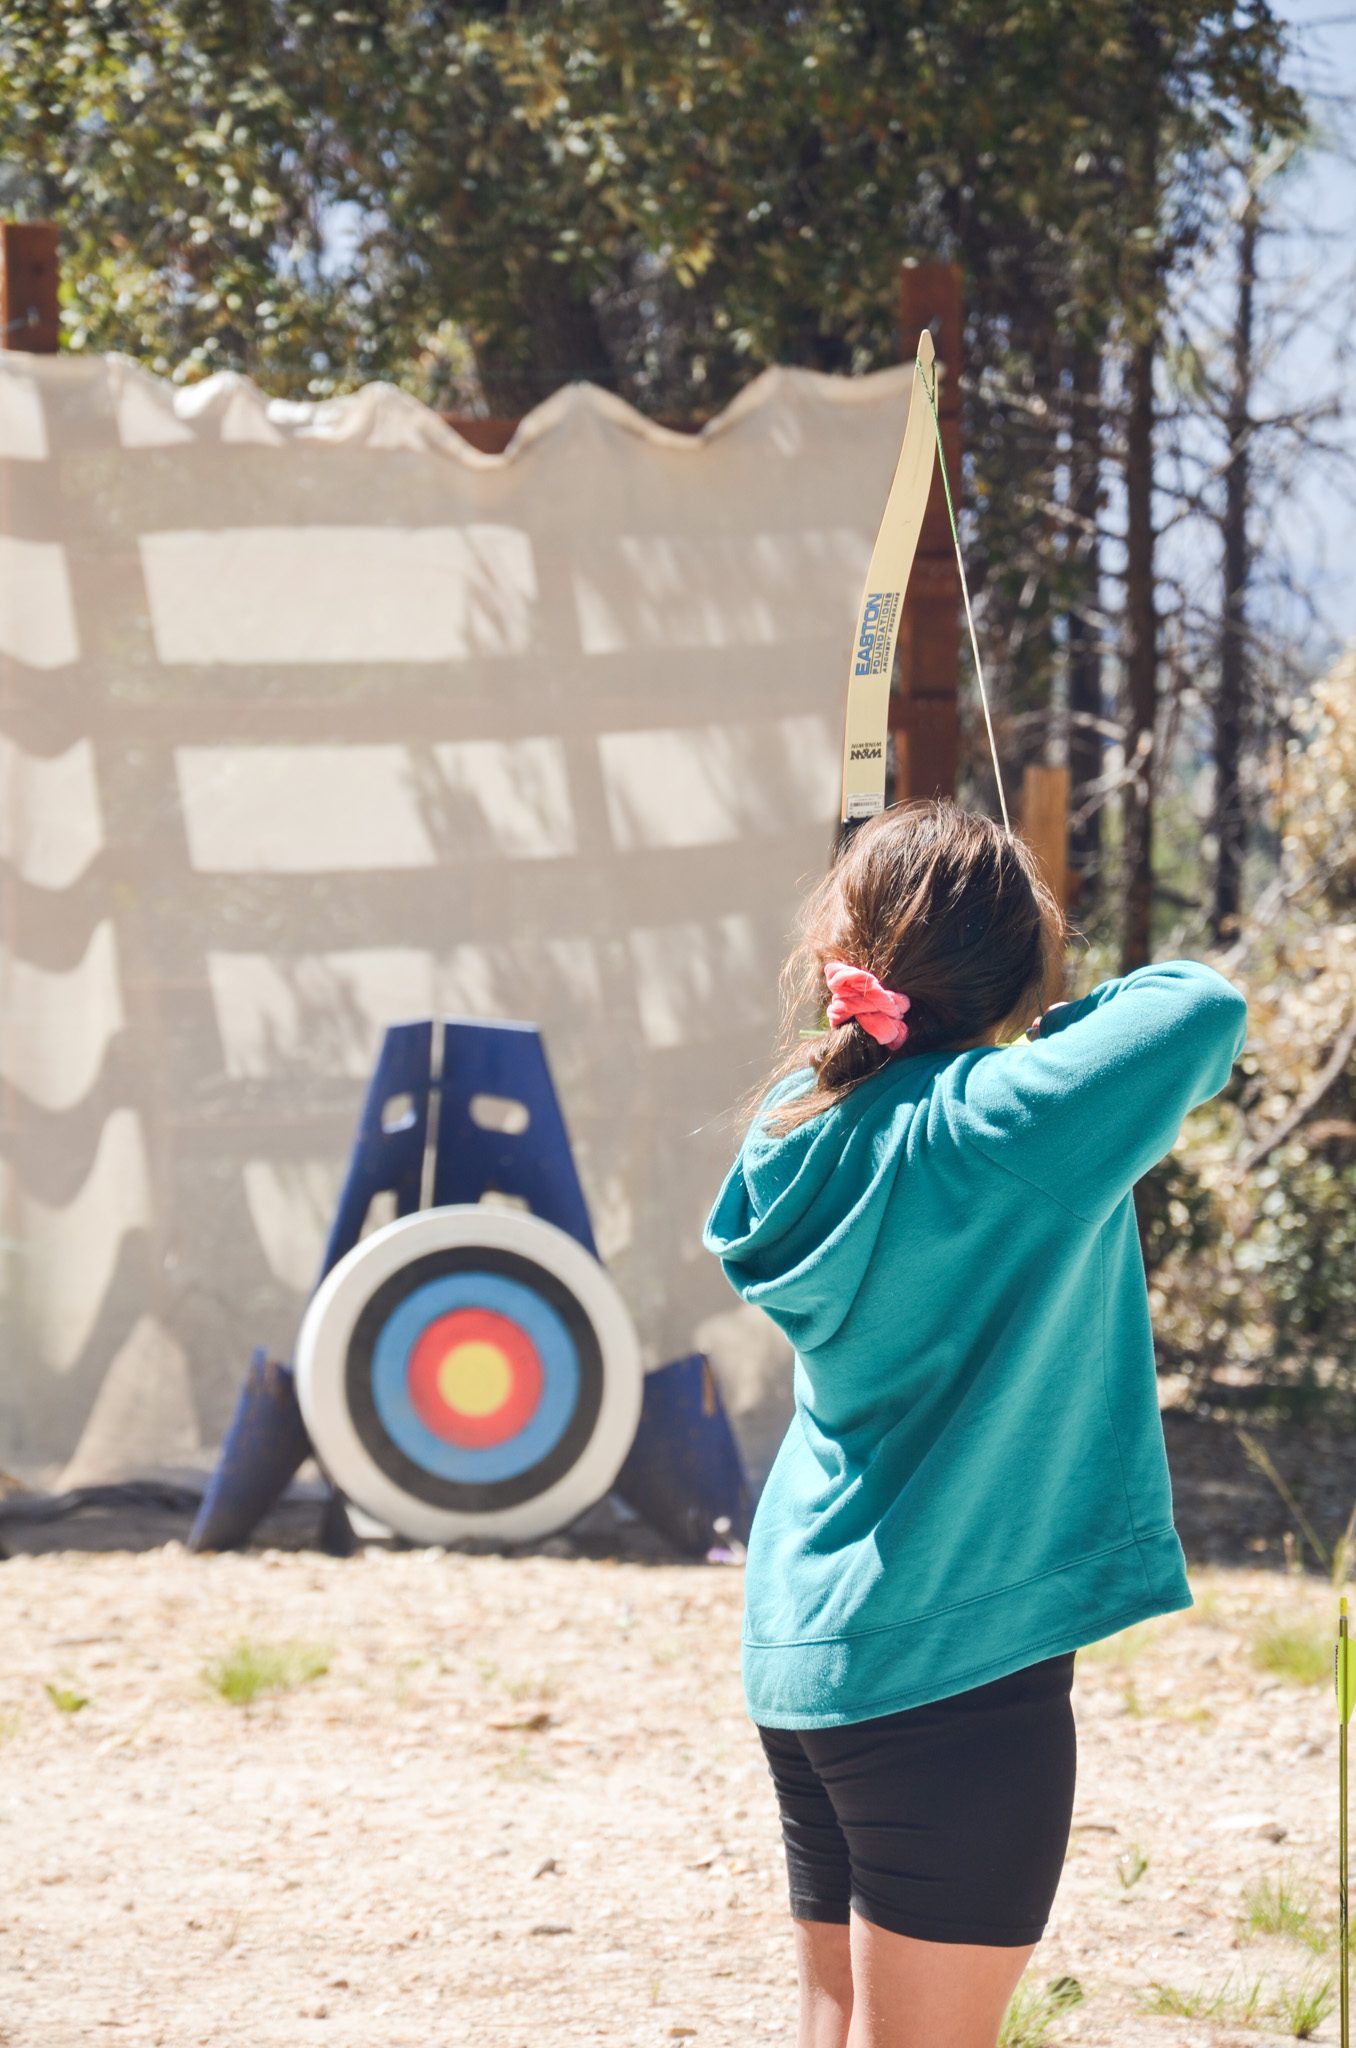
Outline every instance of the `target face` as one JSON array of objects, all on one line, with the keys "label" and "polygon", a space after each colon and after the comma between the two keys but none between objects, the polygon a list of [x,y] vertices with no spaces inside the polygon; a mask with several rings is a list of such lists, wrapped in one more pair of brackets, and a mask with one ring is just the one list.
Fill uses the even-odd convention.
[{"label": "target face", "polygon": [[334,1266],[308,1305],[298,1340],[295,1368],[299,1403],[318,1458],[336,1485],[357,1505],[413,1540],[437,1542],[475,1533],[527,1541],[562,1527],[607,1492],[631,1444],[640,1413],[642,1381],[638,1342],[626,1308],[604,1268],[565,1232],[532,1216],[469,1204],[422,1211],[377,1230]]}]

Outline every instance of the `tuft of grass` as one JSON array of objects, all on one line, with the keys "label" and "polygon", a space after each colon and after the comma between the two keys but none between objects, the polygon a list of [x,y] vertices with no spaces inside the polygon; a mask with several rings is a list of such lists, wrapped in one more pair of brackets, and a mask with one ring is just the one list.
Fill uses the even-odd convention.
[{"label": "tuft of grass", "polygon": [[509,1756],[495,1765],[495,1775],[505,1782],[554,1781],[555,1774],[550,1768],[539,1762],[537,1754],[527,1742],[521,1741]]},{"label": "tuft of grass", "polygon": [[393,1685],[393,1698],[397,1705],[404,1706],[413,1698],[417,1699],[422,1697],[414,1676],[427,1661],[421,1656],[415,1656],[402,1660],[396,1667]]},{"label": "tuft of grass", "polygon": [[1193,1607],[1185,1612],[1185,1619],[1192,1624],[1210,1627],[1223,1627],[1228,1625],[1228,1611],[1218,1588],[1212,1585],[1197,1592],[1193,1586]]},{"label": "tuft of grass", "polygon": [[509,1698],[516,1702],[532,1700],[550,1700],[558,1696],[558,1684],[553,1674],[547,1672],[538,1677],[521,1675],[503,1680],[503,1689]]},{"label": "tuft of grass", "polygon": [[1154,1979],[1141,2001],[1150,2014],[1208,2020],[1226,2024],[1248,2026],[1254,2023],[1262,2008],[1261,1978],[1234,1990],[1231,1977],[1213,1991],[1202,1987],[1190,1992]]},{"label": "tuft of grass", "polygon": [[1149,2013],[1244,2027],[1259,2027],[1270,2021],[1279,2021],[1293,2038],[1307,2040],[1313,2036],[1331,2009],[1335,1981],[1331,1974],[1309,1971],[1298,1985],[1283,1986],[1270,2002],[1263,1999],[1261,1977],[1234,1990],[1231,1978],[1212,1991],[1203,1987],[1191,1992],[1155,1980],[1140,2001]]},{"label": "tuft of grass", "polygon": [[1335,1981],[1332,1976],[1321,1976],[1315,1980],[1312,1973],[1307,1973],[1299,1985],[1283,1988],[1271,2009],[1294,2038],[1304,2040],[1311,2038],[1325,2019],[1331,2007]]},{"label": "tuft of grass", "polygon": [[1122,1889],[1128,1891],[1142,1878],[1149,1866],[1149,1859],[1138,1843],[1133,1843],[1127,1854],[1118,1859],[1116,1867]]},{"label": "tuft of grass", "polygon": [[1356,1503],[1354,1503],[1343,1533],[1334,1549],[1332,1557],[1331,1580],[1334,1589],[1340,1591],[1351,1577],[1356,1561]]},{"label": "tuft of grass", "polygon": [[[1293,1492],[1278,1471],[1264,1446],[1246,1431],[1236,1426],[1235,1434],[1251,1464],[1266,1477],[1293,1516],[1301,1536],[1320,1565],[1327,1570],[1332,1587],[1338,1591],[1346,1583],[1356,1556],[1356,1507],[1354,1503],[1343,1533],[1330,1549],[1319,1537]],[[1287,1558],[1293,1569],[1299,1565],[1298,1546],[1293,1532],[1287,1531]]]},{"label": "tuft of grass", "polygon": [[45,1682],[44,1689],[48,1696],[59,1711],[66,1714],[76,1714],[91,1703],[90,1698],[70,1688]]},{"label": "tuft of grass", "polygon": [[324,1675],[330,1668],[330,1652],[324,1648],[299,1642],[264,1644],[241,1638],[224,1656],[203,1668],[203,1680],[224,1699],[234,1705],[249,1705],[263,1691],[291,1691]]},{"label": "tuft of grass", "polygon": [[16,1706],[10,1710],[0,1711],[0,1745],[12,1740],[18,1733],[21,1723],[21,1712]]},{"label": "tuft of grass", "polygon": [[1314,1623],[1272,1621],[1263,1624],[1254,1635],[1251,1644],[1251,1659],[1254,1666],[1296,1684],[1311,1686],[1330,1682],[1333,1652],[1330,1636]]},{"label": "tuft of grass", "polygon": [[1149,1648],[1159,1631],[1157,1621],[1151,1619],[1135,1623],[1123,1630],[1085,1646],[1079,1652],[1079,1657],[1100,1664],[1121,1668],[1135,1661]]},{"label": "tuft of grass", "polygon": [[1312,1892],[1297,1886],[1290,1874],[1283,1872],[1274,1878],[1261,1876],[1245,1891],[1240,1932],[1244,1939],[1254,1935],[1277,1935],[1300,1942],[1320,1953],[1327,1950],[1335,1936],[1332,1924],[1317,1908]]},{"label": "tuft of grass", "polygon": [[1334,1562],[1332,1553],[1317,1534],[1292,1490],[1279,1472],[1264,1445],[1248,1431],[1235,1425],[1234,1433],[1250,1463],[1267,1479],[1293,1516],[1301,1536],[1320,1565],[1331,1572]]},{"label": "tuft of grass", "polygon": [[1084,1992],[1076,1979],[1065,1975],[1040,1988],[1025,1981],[1020,1984],[1008,2006],[999,2034],[997,2048],[1042,2048],[1054,2021],[1084,1999]]},{"label": "tuft of grass", "polygon": [[1209,1706],[1201,1702],[1184,1705],[1171,1702],[1162,1708],[1163,1717],[1183,1725],[1205,1725],[1213,1723],[1215,1716]]}]

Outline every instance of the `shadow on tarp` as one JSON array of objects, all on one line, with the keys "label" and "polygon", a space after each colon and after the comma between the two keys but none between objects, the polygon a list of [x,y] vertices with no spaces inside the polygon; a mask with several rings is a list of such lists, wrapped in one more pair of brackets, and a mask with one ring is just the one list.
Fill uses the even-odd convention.
[{"label": "shadow on tarp", "polygon": [[[79,1488],[63,1494],[17,1490],[0,1494],[0,1557],[61,1552],[148,1552],[173,1542],[185,1547],[207,1487],[203,1473],[191,1471]],[[477,1538],[445,1546],[449,1553],[611,1558],[629,1562],[702,1564],[704,1560],[674,1546],[615,1495],[609,1495],[564,1531],[530,1544],[510,1545]],[[333,1492],[310,1459],[307,1467],[268,1510],[251,1536],[248,1554],[269,1550],[300,1553],[320,1551],[323,1518]],[[356,1550],[406,1550],[424,1547],[411,1544],[350,1506],[346,1511]]]},{"label": "shadow on tarp", "polygon": [[[748,1487],[739,1451],[723,1407],[708,1358],[694,1352],[646,1374],[639,1426],[610,1491],[683,1554],[700,1557],[746,1538],[750,1513]],[[189,1537],[189,1548],[199,1552],[246,1547],[311,1451],[291,1366],[257,1348]],[[332,1555],[350,1555],[355,1546],[350,1504],[331,1487],[321,1506],[318,1547]],[[486,1537],[493,1549],[501,1540]]]},{"label": "shadow on tarp", "polygon": [[[1271,1485],[1251,1465],[1226,1414],[1198,1415],[1168,1408],[1162,1415],[1172,1471],[1176,1522],[1192,1568],[1216,1565],[1285,1570],[1285,1537],[1294,1530],[1290,1513]],[[207,1484],[201,1470],[165,1468],[146,1480],[79,1489],[70,1496],[0,1491],[0,1546],[9,1553],[143,1551],[186,1540]],[[1321,1541],[1330,1547],[1339,1538],[1356,1496],[1356,1431],[1265,1423],[1249,1415],[1242,1426],[1260,1438],[1287,1484],[1296,1489]],[[679,1551],[613,1493],[563,1533],[520,1547],[473,1540],[451,1546],[455,1551],[605,1557],[647,1562],[701,1562]],[[252,1534],[251,1548],[314,1552],[328,1488],[310,1460]],[[350,1508],[360,1548],[412,1548]],[[1301,1547],[1305,1569],[1314,1570],[1313,1561]]]}]

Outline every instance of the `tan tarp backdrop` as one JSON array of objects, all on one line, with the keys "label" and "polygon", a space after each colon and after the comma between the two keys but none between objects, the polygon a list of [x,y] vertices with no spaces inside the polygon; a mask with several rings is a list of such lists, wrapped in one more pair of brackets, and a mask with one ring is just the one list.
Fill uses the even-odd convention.
[{"label": "tan tarp backdrop", "polygon": [[483,457],[417,402],[386,386],[314,408],[271,401],[230,375],[180,390],[121,359],[0,355],[0,1235],[3,1259],[0,1467],[49,1485],[206,1462],[228,1419],[254,1343],[288,1356],[332,1212],[366,1078],[386,1022],[429,1014],[530,1019],[542,1028],[602,1253],[638,1322],[649,1367],[696,1347],[710,1350],[754,1475],[762,1474],[788,1409],[788,1359],[768,1324],[740,1306],[698,1240],[736,1138],[730,1108],[760,1076],[776,1023],[776,980],[800,893],[822,873],[833,836],[848,637],[907,411],[907,368],[855,381],[769,371],[698,438],[667,433],[590,386],[561,391],[526,420],[505,457]]}]

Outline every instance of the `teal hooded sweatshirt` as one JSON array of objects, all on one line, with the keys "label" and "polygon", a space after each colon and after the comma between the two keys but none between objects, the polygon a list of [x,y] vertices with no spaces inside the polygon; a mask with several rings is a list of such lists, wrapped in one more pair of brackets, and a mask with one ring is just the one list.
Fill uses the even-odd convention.
[{"label": "teal hooded sweatshirt", "polygon": [[794,1414],[755,1512],[747,1559],[743,1668],[747,1709],[755,1722],[780,1729],[848,1724],[953,1694],[1192,1602],[1172,1510],[1145,1279],[1131,1188],[1174,1145],[1184,1115],[1224,1087],[1247,1032],[1245,999],[1211,967],[1174,959],[1110,980],[1043,1019],[1038,1036],[1007,1046],[893,1058],[839,1104],[780,1137],[762,1128],[764,1110],[812,1082],[808,1066],[782,1079],[765,1096],[710,1213],[703,1237],[738,1294],[772,1318],[794,1348]]}]

